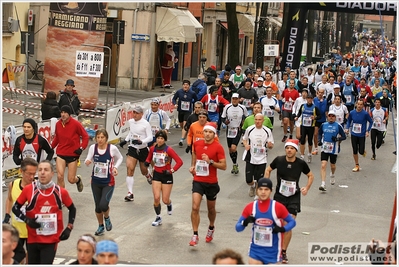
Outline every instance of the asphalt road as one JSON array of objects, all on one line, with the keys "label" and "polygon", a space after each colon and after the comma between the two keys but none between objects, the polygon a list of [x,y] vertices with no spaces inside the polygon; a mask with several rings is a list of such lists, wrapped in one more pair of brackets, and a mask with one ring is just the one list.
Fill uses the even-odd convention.
[{"label": "asphalt road", "polygon": [[[200,241],[198,247],[190,247],[188,244],[192,235],[190,215],[191,209],[191,188],[192,178],[188,171],[190,164],[190,158],[183,149],[177,146],[180,136],[180,129],[171,129],[168,144],[174,148],[183,159],[184,165],[174,176],[174,185],[171,197],[174,209],[172,216],[167,215],[166,206],[162,205],[163,224],[158,227],[150,226],[155,217],[151,188],[136,167],[134,190],[135,202],[123,202],[127,191],[125,180],[126,170],[125,163],[120,167],[113,197],[110,204],[113,229],[101,238],[113,238],[118,242],[120,251],[119,258],[122,264],[210,264],[212,257],[216,252],[225,248],[232,248],[244,255],[244,261],[248,261],[247,252],[250,240],[251,232],[249,228],[239,234],[235,230],[235,225],[245,205],[253,199],[248,196],[248,187],[245,182],[244,173],[245,165],[243,161],[239,160],[240,173],[236,175],[230,174],[232,164],[227,152],[225,133],[222,133],[220,139],[225,149],[228,166],[227,171],[218,171],[219,181],[221,189],[216,203],[217,215],[214,239],[211,243],[204,243],[208,223],[205,200],[203,201],[200,214],[201,218],[199,233]],[[349,139],[341,144],[341,152],[338,157],[336,176],[336,183],[333,187],[327,183],[327,192],[321,193],[318,189],[320,182],[320,156],[314,156],[310,167],[315,176],[315,180],[307,196],[302,197],[302,212],[298,215],[291,242],[287,252],[290,264],[308,264],[308,242],[367,242],[372,238],[387,240],[397,180],[396,173],[391,172],[397,158],[391,153],[395,151],[391,117],[385,143],[377,152],[377,160],[371,161],[370,139],[366,140],[367,158],[360,157],[361,172],[355,173],[351,171],[354,166]],[[57,252],[57,264],[63,264],[76,256],[76,242],[81,234],[94,233],[97,228],[97,224],[94,212],[94,204],[90,186],[91,168],[82,165],[77,172],[83,176],[85,189],[79,194],[75,185],[66,184],[77,208],[77,218],[70,239],[59,244]],[[275,139],[275,147],[269,152],[268,161],[284,153],[280,123],[277,118],[273,132]],[[301,186],[306,185],[306,176],[302,174]],[[239,146],[239,159],[241,159],[243,147]],[[272,174],[272,180],[276,182],[276,170]],[[125,146],[121,151],[124,156],[127,151]],[[7,192],[3,190],[3,204]],[[146,95],[159,94],[159,90]],[[65,208],[64,216],[66,221],[67,213]],[[88,152],[84,151],[83,160]]]}]

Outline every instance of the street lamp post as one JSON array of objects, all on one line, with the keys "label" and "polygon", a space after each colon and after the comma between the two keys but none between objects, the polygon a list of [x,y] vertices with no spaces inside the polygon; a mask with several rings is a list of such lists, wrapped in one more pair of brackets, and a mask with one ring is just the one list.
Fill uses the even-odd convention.
[{"label": "street lamp post", "polygon": [[105,117],[105,121],[104,126],[106,130],[107,128],[107,122],[108,104],[109,95],[110,83],[110,78],[111,60],[111,56],[112,56],[111,52],[111,48],[107,46],[103,46],[87,44],[82,44],[82,46],[92,47],[108,49],[109,51],[109,57],[107,79],[107,86],[106,103]]}]

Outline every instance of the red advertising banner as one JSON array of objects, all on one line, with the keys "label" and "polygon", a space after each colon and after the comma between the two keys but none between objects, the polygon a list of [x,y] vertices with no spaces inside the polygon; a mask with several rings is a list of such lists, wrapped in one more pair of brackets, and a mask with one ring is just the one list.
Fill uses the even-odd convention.
[{"label": "red advertising banner", "polygon": [[81,50],[99,52],[103,52],[103,48],[87,47],[81,45],[86,44],[104,46],[105,31],[107,22],[107,3],[77,2],[65,2],[63,3],[50,3],[50,9],[46,48],[44,82],[44,92],[53,91],[58,95],[60,91],[64,90],[66,81],[70,79],[74,80],[75,88],[79,97],[91,101],[84,101],[82,108],[89,109],[93,109],[98,99],[100,81],[100,77],[77,77],[75,73],[75,65],[76,51]]}]

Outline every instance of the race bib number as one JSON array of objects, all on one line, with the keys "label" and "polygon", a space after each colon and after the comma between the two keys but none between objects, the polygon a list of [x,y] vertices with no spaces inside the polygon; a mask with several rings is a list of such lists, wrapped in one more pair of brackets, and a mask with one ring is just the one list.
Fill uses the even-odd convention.
[{"label": "race bib number", "polygon": [[380,128],[382,126],[382,122],[381,122],[380,118],[376,118],[373,122],[373,127]]},{"label": "race bib number", "polygon": [[358,123],[354,123],[352,127],[352,131],[355,133],[361,133],[362,127],[362,125]]},{"label": "race bib number", "polygon": [[205,161],[201,160],[197,160],[196,163],[195,169],[196,171],[196,175],[199,176],[209,176],[209,164]]},{"label": "race bib number", "polygon": [[243,101],[243,105],[248,108],[249,106],[250,108],[251,103],[251,99],[244,99]]},{"label": "race bib number", "polygon": [[303,117],[303,126],[309,127],[312,126],[312,119],[309,117]]},{"label": "race bib number", "polygon": [[211,112],[216,112],[217,108],[217,104],[215,103],[209,103],[208,107],[208,111]]},{"label": "race bib number", "polygon": [[287,100],[284,104],[284,109],[287,110],[291,111],[292,109],[292,102],[288,101]]},{"label": "race bib number", "polygon": [[154,152],[153,154],[153,158],[154,164],[156,167],[162,167],[166,166],[166,164],[165,157],[166,157],[165,153],[158,153]]},{"label": "race bib number", "polygon": [[273,238],[272,229],[271,227],[267,227],[256,225],[254,227],[254,244],[265,247],[270,247],[272,246]]},{"label": "race bib number", "polygon": [[238,132],[238,127],[229,127],[227,131],[227,138],[235,138],[237,136]]},{"label": "race bib number", "polygon": [[101,162],[95,162],[94,165],[94,171],[93,169],[94,175],[98,178],[108,178],[108,161],[107,163]]},{"label": "race bib number", "polygon": [[41,227],[36,229],[36,234],[39,235],[53,235],[57,233],[57,214],[53,213],[49,214],[37,214],[37,218],[36,222],[40,223]]},{"label": "race bib number", "polygon": [[288,197],[294,195],[296,191],[296,182],[294,181],[288,181],[281,179],[281,182],[279,192],[281,194],[284,196]]},{"label": "race bib number", "polygon": [[346,102],[350,103],[352,100],[352,95],[345,95]]},{"label": "race bib number", "polygon": [[265,109],[264,111],[264,115],[268,117],[273,117],[274,115],[274,110],[269,109]]},{"label": "race bib number", "polygon": [[337,122],[340,124],[344,123],[343,122],[343,117],[341,116],[336,116]]},{"label": "race bib number", "polygon": [[151,126],[152,135],[155,136],[155,134],[159,131],[159,127],[155,126]]},{"label": "race bib number", "polygon": [[322,150],[326,153],[331,153],[333,152],[334,144],[333,142],[327,142],[325,140],[322,144]]},{"label": "race bib number", "polygon": [[190,107],[190,102],[186,101],[182,101],[181,104],[181,110],[185,111],[189,111]]}]

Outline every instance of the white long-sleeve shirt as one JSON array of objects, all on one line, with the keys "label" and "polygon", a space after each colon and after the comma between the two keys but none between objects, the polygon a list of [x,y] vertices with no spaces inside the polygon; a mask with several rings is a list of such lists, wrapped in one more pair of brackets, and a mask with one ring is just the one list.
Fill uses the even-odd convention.
[{"label": "white long-sleeve shirt", "polygon": [[[129,142],[129,146],[131,146],[137,149],[142,149],[147,147],[147,144],[153,140],[153,137],[150,123],[147,121],[142,117],[141,119],[137,121],[133,119],[128,120],[130,129],[129,133],[125,139],[125,141]],[[139,140],[143,143],[140,145],[134,145],[130,142],[134,140]]]},{"label": "white long-sleeve shirt", "polygon": [[[123,157],[119,150],[116,146],[111,144],[110,147],[110,153],[114,160],[114,167],[117,168],[121,165],[123,161]],[[93,158],[94,154],[95,144],[94,144],[89,147],[89,148],[87,156],[85,160],[85,163],[88,159],[89,160],[93,162]],[[106,149],[98,149],[98,153],[100,154],[104,154],[106,151]]]}]

